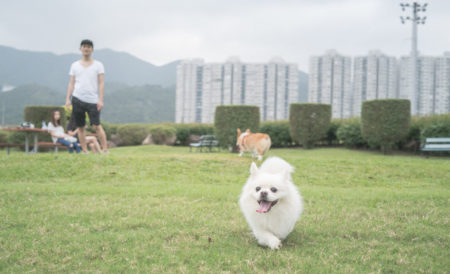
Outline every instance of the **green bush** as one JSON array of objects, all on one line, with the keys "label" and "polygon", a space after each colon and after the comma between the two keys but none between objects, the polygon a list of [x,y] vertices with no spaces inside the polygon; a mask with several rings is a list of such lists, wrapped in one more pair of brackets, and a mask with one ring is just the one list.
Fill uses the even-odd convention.
[{"label": "green bush", "polygon": [[[61,116],[60,120],[63,127],[65,130],[67,123],[66,116],[66,112],[64,107],[58,106],[27,106],[24,110],[24,121],[30,122],[34,124],[36,128],[42,128],[42,120],[47,124],[51,121],[52,112],[56,110],[60,112]],[[39,133],[38,138],[40,142],[51,142],[52,140],[50,134],[46,133]],[[15,142],[20,143],[24,143],[24,137],[21,142],[20,139],[23,134],[17,133],[11,137]]]},{"label": "green bush", "polygon": [[47,125],[51,120],[51,116],[53,111],[57,110],[60,111],[61,115],[61,125],[65,128],[67,124],[66,117],[66,112],[64,108],[65,107],[57,106],[27,106],[24,110],[24,120],[28,122],[30,122],[34,124],[36,128],[41,128],[42,126],[42,121],[45,121]]},{"label": "green bush", "polygon": [[206,135],[210,135],[214,134],[214,126],[211,124],[206,124],[193,123],[189,124],[175,124],[174,126],[176,130],[176,137],[177,139],[176,144],[179,145],[188,145],[189,143],[189,136],[192,135],[199,135],[197,136]]},{"label": "green bush", "polygon": [[[25,137],[26,133],[24,132],[10,132],[7,136],[7,142],[13,144],[25,144]],[[32,142],[32,138],[30,138],[30,146],[33,141]],[[39,140],[41,140],[40,137]],[[49,135],[48,133],[47,135]]]},{"label": "green bush", "polygon": [[450,138],[450,121],[448,122],[438,122],[430,125],[424,128],[421,132],[421,137],[422,143],[426,138],[430,138],[437,137],[435,138],[444,137]]},{"label": "green bush", "polygon": [[117,132],[118,137],[123,141],[120,145],[127,146],[141,145],[144,139],[148,136],[149,132],[149,130],[148,125],[142,124],[125,124],[118,127]]},{"label": "green bush", "polygon": [[326,133],[330,126],[331,116],[331,105],[323,104],[301,104],[297,103],[290,105],[289,119],[290,125],[290,133],[293,140],[297,143],[301,144],[308,149],[313,147],[315,143],[325,137]]},{"label": "green bush", "polygon": [[7,143],[8,141],[8,132],[0,130],[0,143]]},{"label": "green bush", "polygon": [[228,106],[217,106],[215,113],[215,120],[214,124],[216,137],[222,147],[229,147],[233,148],[233,151],[237,151],[236,142],[237,134],[236,130],[239,128],[242,130],[250,129],[253,133],[259,131],[260,115],[259,108],[256,106],[234,105]]},{"label": "green bush", "polygon": [[384,99],[382,100],[373,100],[363,102],[361,116],[361,128],[364,139],[368,142],[370,146],[380,146],[380,147],[384,153],[390,151],[395,143],[405,139],[408,134],[411,119],[410,110],[410,101],[402,99]]},{"label": "green bush", "polygon": [[103,122],[101,122],[102,127],[104,130],[108,140],[111,138],[111,135],[117,134],[117,131],[120,125],[111,123]]},{"label": "green bush", "polygon": [[432,125],[440,123],[450,123],[450,114],[439,114],[441,115],[419,116],[412,116],[411,118],[409,130],[407,136],[396,144],[400,149],[404,150],[417,151],[420,147],[421,141],[421,132],[426,128]]},{"label": "green bush", "polygon": [[289,122],[287,121],[274,121],[272,122],[262,122],[260,128],[259,132],[268,134],[269,135],[271,139],[272,147],[284,147],[293,146],[294,144],[290,135],[289,128]]},{"label": "green bush", "polygon": [[337,131],[337,137],[345,146],[355,148],[365,147],[369,145],[367,143],[365,140],[362,136],[361,129],[361,123],[359,118],[353,118],[342,122],[342,123]]},{"label": "green bush", "polygon": [[325,136],[321,141],[325,142],[328,145],[340,144],[337,136],[337,132],[342,123],[343,120],[341,119],[332,119],[331,121],[328,129]]},{"label": "green bush", "polygon": [[174,127],[169,125],[151,125],[149,131],[151,135],[152,133],[152,139],[155,144],[167,144],[169,140],[175,137],[176,135],[176,131]]}]

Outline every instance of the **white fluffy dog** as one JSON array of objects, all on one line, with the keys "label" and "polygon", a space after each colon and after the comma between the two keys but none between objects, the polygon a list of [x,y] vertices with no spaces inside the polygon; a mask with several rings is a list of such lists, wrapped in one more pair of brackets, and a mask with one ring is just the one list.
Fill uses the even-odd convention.
[{"label": "white fluffy dog", "polygon": [[253,161],[250,170],[251,174],[244,187],[239,201],[240,207],[259,244],[273,249],[277,249],[281,247],[281,241],[286,238],[293,229],[296,222],[303,211],[303,203],[302,198],[296,187],[292,181],[291,175],[293,168],[290,164],[278,157],[271,157],[264,162],[259,169]]}]

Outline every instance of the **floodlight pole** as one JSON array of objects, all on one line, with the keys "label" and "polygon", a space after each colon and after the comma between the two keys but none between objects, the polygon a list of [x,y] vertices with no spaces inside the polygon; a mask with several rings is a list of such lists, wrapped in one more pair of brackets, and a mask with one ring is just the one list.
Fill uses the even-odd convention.
[{"label": "floodlight pole", "polygon": [[401,21],[403,25],[406,20],[411,20],[412,26],[411,56],[411,92],[411,114],[419,114],[420,90],[419,92],[418,83],[419,76],[418,71],[418,61],[417,38],[417,24],[425,24],[426,17],[419,18],[418,13],[419,11],[426,12],[427,3],[421,4],[414,2],[410,4],[408,3],[401,3],[402,10],[405,11],[405,7],[412,7],[412,16],[404,18],[401,15]]},{"label": "floodlight pole", "polygon": [[419,98],[418,81],[419,83],[418,66],[417,37],[417,24],[418,26],[417,17],[417,3],[414,1],[412,11],[413,9],[412,22],[412,42],[411,47],[412,45],[411,51],[412,67],[411,65],[412,73],[412,94],[413,102],[411,102],[412,106],[412,114],[418,114],[419,110]]}]

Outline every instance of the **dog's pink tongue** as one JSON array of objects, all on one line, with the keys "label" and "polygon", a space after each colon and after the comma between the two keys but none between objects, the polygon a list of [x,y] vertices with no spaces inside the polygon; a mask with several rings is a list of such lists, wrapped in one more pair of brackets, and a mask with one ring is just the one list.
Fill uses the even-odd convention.
[{"label": "dog's pink tongue", "polygon": [[264,213],[266,212],[270,209],[271,205],[271,202],[266,201],[262,201],[259,203],[260,207],[260,208],[256,211],[260,213]]}]

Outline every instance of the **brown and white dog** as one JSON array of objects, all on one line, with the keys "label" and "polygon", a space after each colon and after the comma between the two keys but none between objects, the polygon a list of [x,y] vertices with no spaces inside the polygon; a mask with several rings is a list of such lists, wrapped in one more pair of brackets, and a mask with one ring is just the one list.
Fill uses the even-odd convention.
[{"label": "brown and white dog", "polygon": [[252,157],[256,157],[260,160],[262,160],[262,156],[270,149],[271,144],[271,140],[268,134],[260,133],[252,133],[248,128],[243,134],[240,129],[237,129],[237,144],[240,150],[239,156],[242,156],[245,151],[252,152]]}]

